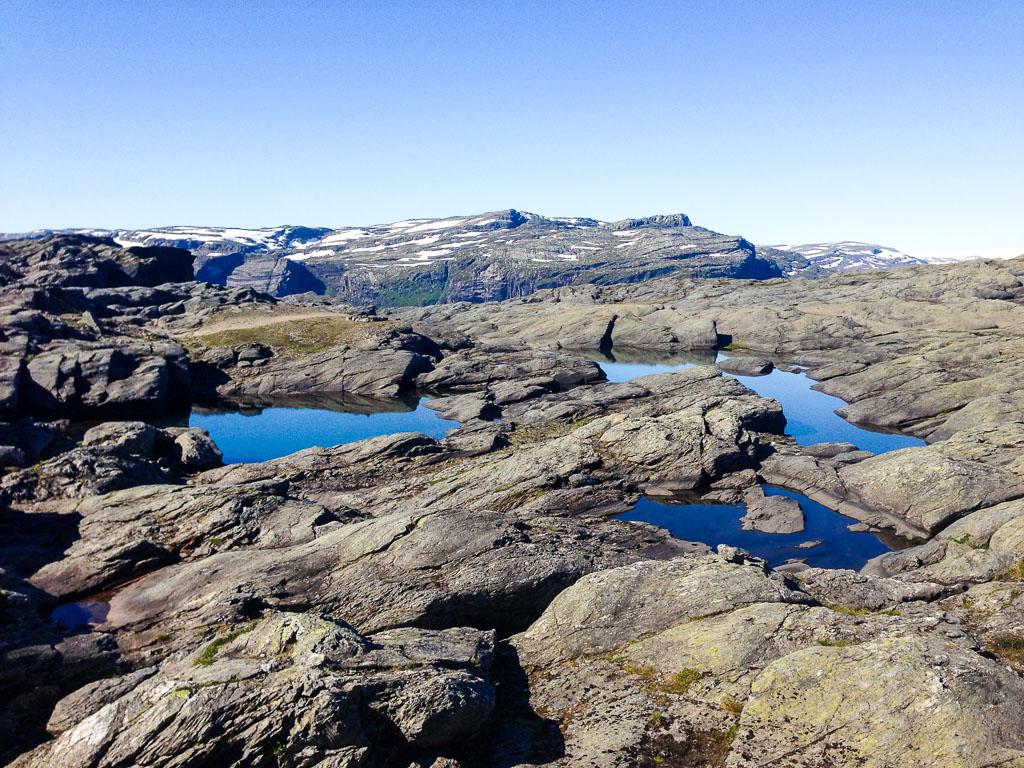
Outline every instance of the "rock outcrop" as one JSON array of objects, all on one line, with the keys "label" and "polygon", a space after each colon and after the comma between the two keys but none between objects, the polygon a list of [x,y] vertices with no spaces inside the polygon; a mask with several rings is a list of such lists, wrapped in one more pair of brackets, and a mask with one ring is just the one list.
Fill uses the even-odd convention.
[{"label": "rock outcrop", "polygon": [[[842,766],[1024,765],[1024,433],[1019,400],[1024,261],[906,269],[805,281],[646,280],[635,284],[573,285],[503,302],[380,311],[306,293],[283,302],[248,289],[191,282],[178,252],[118,248],[108,240],[57,237],[1,247],[0,456],[0,758],[17,766],[372,766],[386,768],[495,766]],[[391,408],[413,408],[420,399],[459,423],[441,440],[408,431],[250,464],[226,464],[207,432],[189,427],[173,405],[231,396],[238,408],[344,402],[357,411],[399,393]],[[652,525],[619,518],[646,496],[746,504],[743,526],[779,534],[804,528],[799,504],[761,486],[781,484],[848,515],[893,547],[858,572],[793,563],[777,568],[719,541],[685,542]],[[846,399],[847,417],[928,436],[928,444],[873,456],[850,443],[795,444],[780,403],[757,395],[721,369],[753,374],[804,366],[823,388]],[[628,358],[627,343],[663,355],[682,353],[693,366],[618,384],[574,346]],[[672,217],[577,227],[617,241],[716,237]],[[505,277],[495,271],[459,284],[474,298],[485,297]],[[532,226],[526,216],[486,230],[509,240]],[[200,260],[208,271],[233,254],[206,250]],[[716,348],[753,350],[715,366]],[[328,233],[312,231],[287,241],[295,249]],[[807,507],[807,540],[824,538]],[[266,252],[244,253],[253,273]]]}]

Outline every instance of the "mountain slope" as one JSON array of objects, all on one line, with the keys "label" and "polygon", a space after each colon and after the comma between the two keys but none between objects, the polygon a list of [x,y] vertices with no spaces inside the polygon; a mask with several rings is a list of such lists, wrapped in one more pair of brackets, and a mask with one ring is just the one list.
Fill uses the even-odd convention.
[{"label": "mountain slope", "polygon": [[111,236],[121,245],[170,245],[191,250],[196,257],[196,279],[233,286],[245,286],[282,295],[311,291],[334,295],[356,304],[419,305],[457,301],[482,302],[526,295],[538,289],[585,283],[606,284],[635,282],[665,275],[766,279],[783,275],[775,263],[760,258],[749,241],[695,227],[685,215],[658,216],[607,223],[585,218],[551,218],[510,210],[465,217],[409,220],[390,224],[334,230],[297,227],[246,229],[211,227],[172,227],[147,230],[87,231],[91,234]]},{"label": "mountain slope", "polygon": [[760,256],[776,261],[787,275],[813,277],[845,271],[856,271],[874,269],[882,269],[926,263],[925,261],[889,247],[855,241],[794,245],[780,245],[758,246]]}]

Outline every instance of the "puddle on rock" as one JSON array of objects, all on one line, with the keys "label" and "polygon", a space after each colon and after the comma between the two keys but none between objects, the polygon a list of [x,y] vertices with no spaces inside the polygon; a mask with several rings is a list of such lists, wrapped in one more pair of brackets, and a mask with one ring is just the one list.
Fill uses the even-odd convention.
[{"label": "puddle on rock", "polygon": [[[846,527],[856,522],[798,493],[780,488],[763,486],[767,496],[781,495],[796,500],[804,512],[805,526],[803,531],[791,534],[770,534],[742,529],[740,519],[745,513],[744,505],[681,503],[675,504],[644,498],[630,511],[621,515],[619,519],[651,523],[667,530],[678,539],[705,543],[714,548],[721,543],[741,548],[767,561],[774,568],[792,559],[801,559],[813,567],[860,569],[870,559],[894,549],[872,533],[851,531]],[[820,541],[817,546],[802,548],[798,545]]]},{"label": "puddle on rock", "polygon": [[347,397],[306,397],[218,404],[212,407],[194,407],[189,419],[189,426],[206,429],[223,454],[225,464],[259,462],[281,457],[309,447],[330,447],[374,437],[404,432],[420,432],[436,439],[442,439],[448,431],[458,427],[460,422],[440,418],[436,413],[423,405],[427,398],[381,400]]},{"label": "puddle on rock", "polygon": [[70,629],[75,629],[88,626],[103,624],[106,620],[110,607],[108,603],[83,601],[59,606],[51,612],[51,618]]},{"label": "puddle on rock", "polygon": [[[877,454],[908,447],[926,445],[924,440],[899,433],[879,431],[847,422],[834,411],[847,405],[843,400],[811,388],[817,383],[803,372],[776,369],[764,376],[739,376],[727,373],[761,396],[776,399],[782,406],[787,419],[787,432],[800,446],[826,442],[849,442]],[[671,356],[645,352],[614,350],[604,355],[590,354],[588,358],[598,363],[612,382],[626,382],[640,377],[717,362],[729,356],[711,351],[703,353],[691,352]]]}]

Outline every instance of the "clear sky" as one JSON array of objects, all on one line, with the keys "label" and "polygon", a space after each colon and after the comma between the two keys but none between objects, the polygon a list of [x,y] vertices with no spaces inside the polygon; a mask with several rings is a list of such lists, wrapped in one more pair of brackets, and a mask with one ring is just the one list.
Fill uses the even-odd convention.
[{"label": "clear sky", "polygon": [[339,226],[471,213],[511,207],[549,215],[619,218],[682,211],[701,225],[763,243],[859,239],[912,251],[1024,246],[1024,2],[1018,0],[699,2],[156,2],[0,0],[0,232],[49,227],[138,227],[182,224]]}]

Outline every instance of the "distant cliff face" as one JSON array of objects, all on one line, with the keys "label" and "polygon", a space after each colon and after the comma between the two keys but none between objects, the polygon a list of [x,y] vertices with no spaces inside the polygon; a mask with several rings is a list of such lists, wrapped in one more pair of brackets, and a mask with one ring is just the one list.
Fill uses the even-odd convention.
[{"label": "distant cliff face", "polygon": [[196,279],[218,284],[252,288],[281,296],[311,291],[337,296],[357,305],[414,306],[461,301],[485,302],[527,295],[538,289],[570,285],[630,283],[670,275],[685,277],[728,277],[764,279],[783,275],[776,262],[760,258],[748,241],[694,226],[686,215],[655,216],[609,223],[583,218],[552,218],[511,210],[466,217],[432,220],[411,220],[376,226],[333,230],[299,227],[253,230],[223,228],[175,227],[143,231],[103,232],[125,245],[160,245],[187,248],[195,255]]}]

